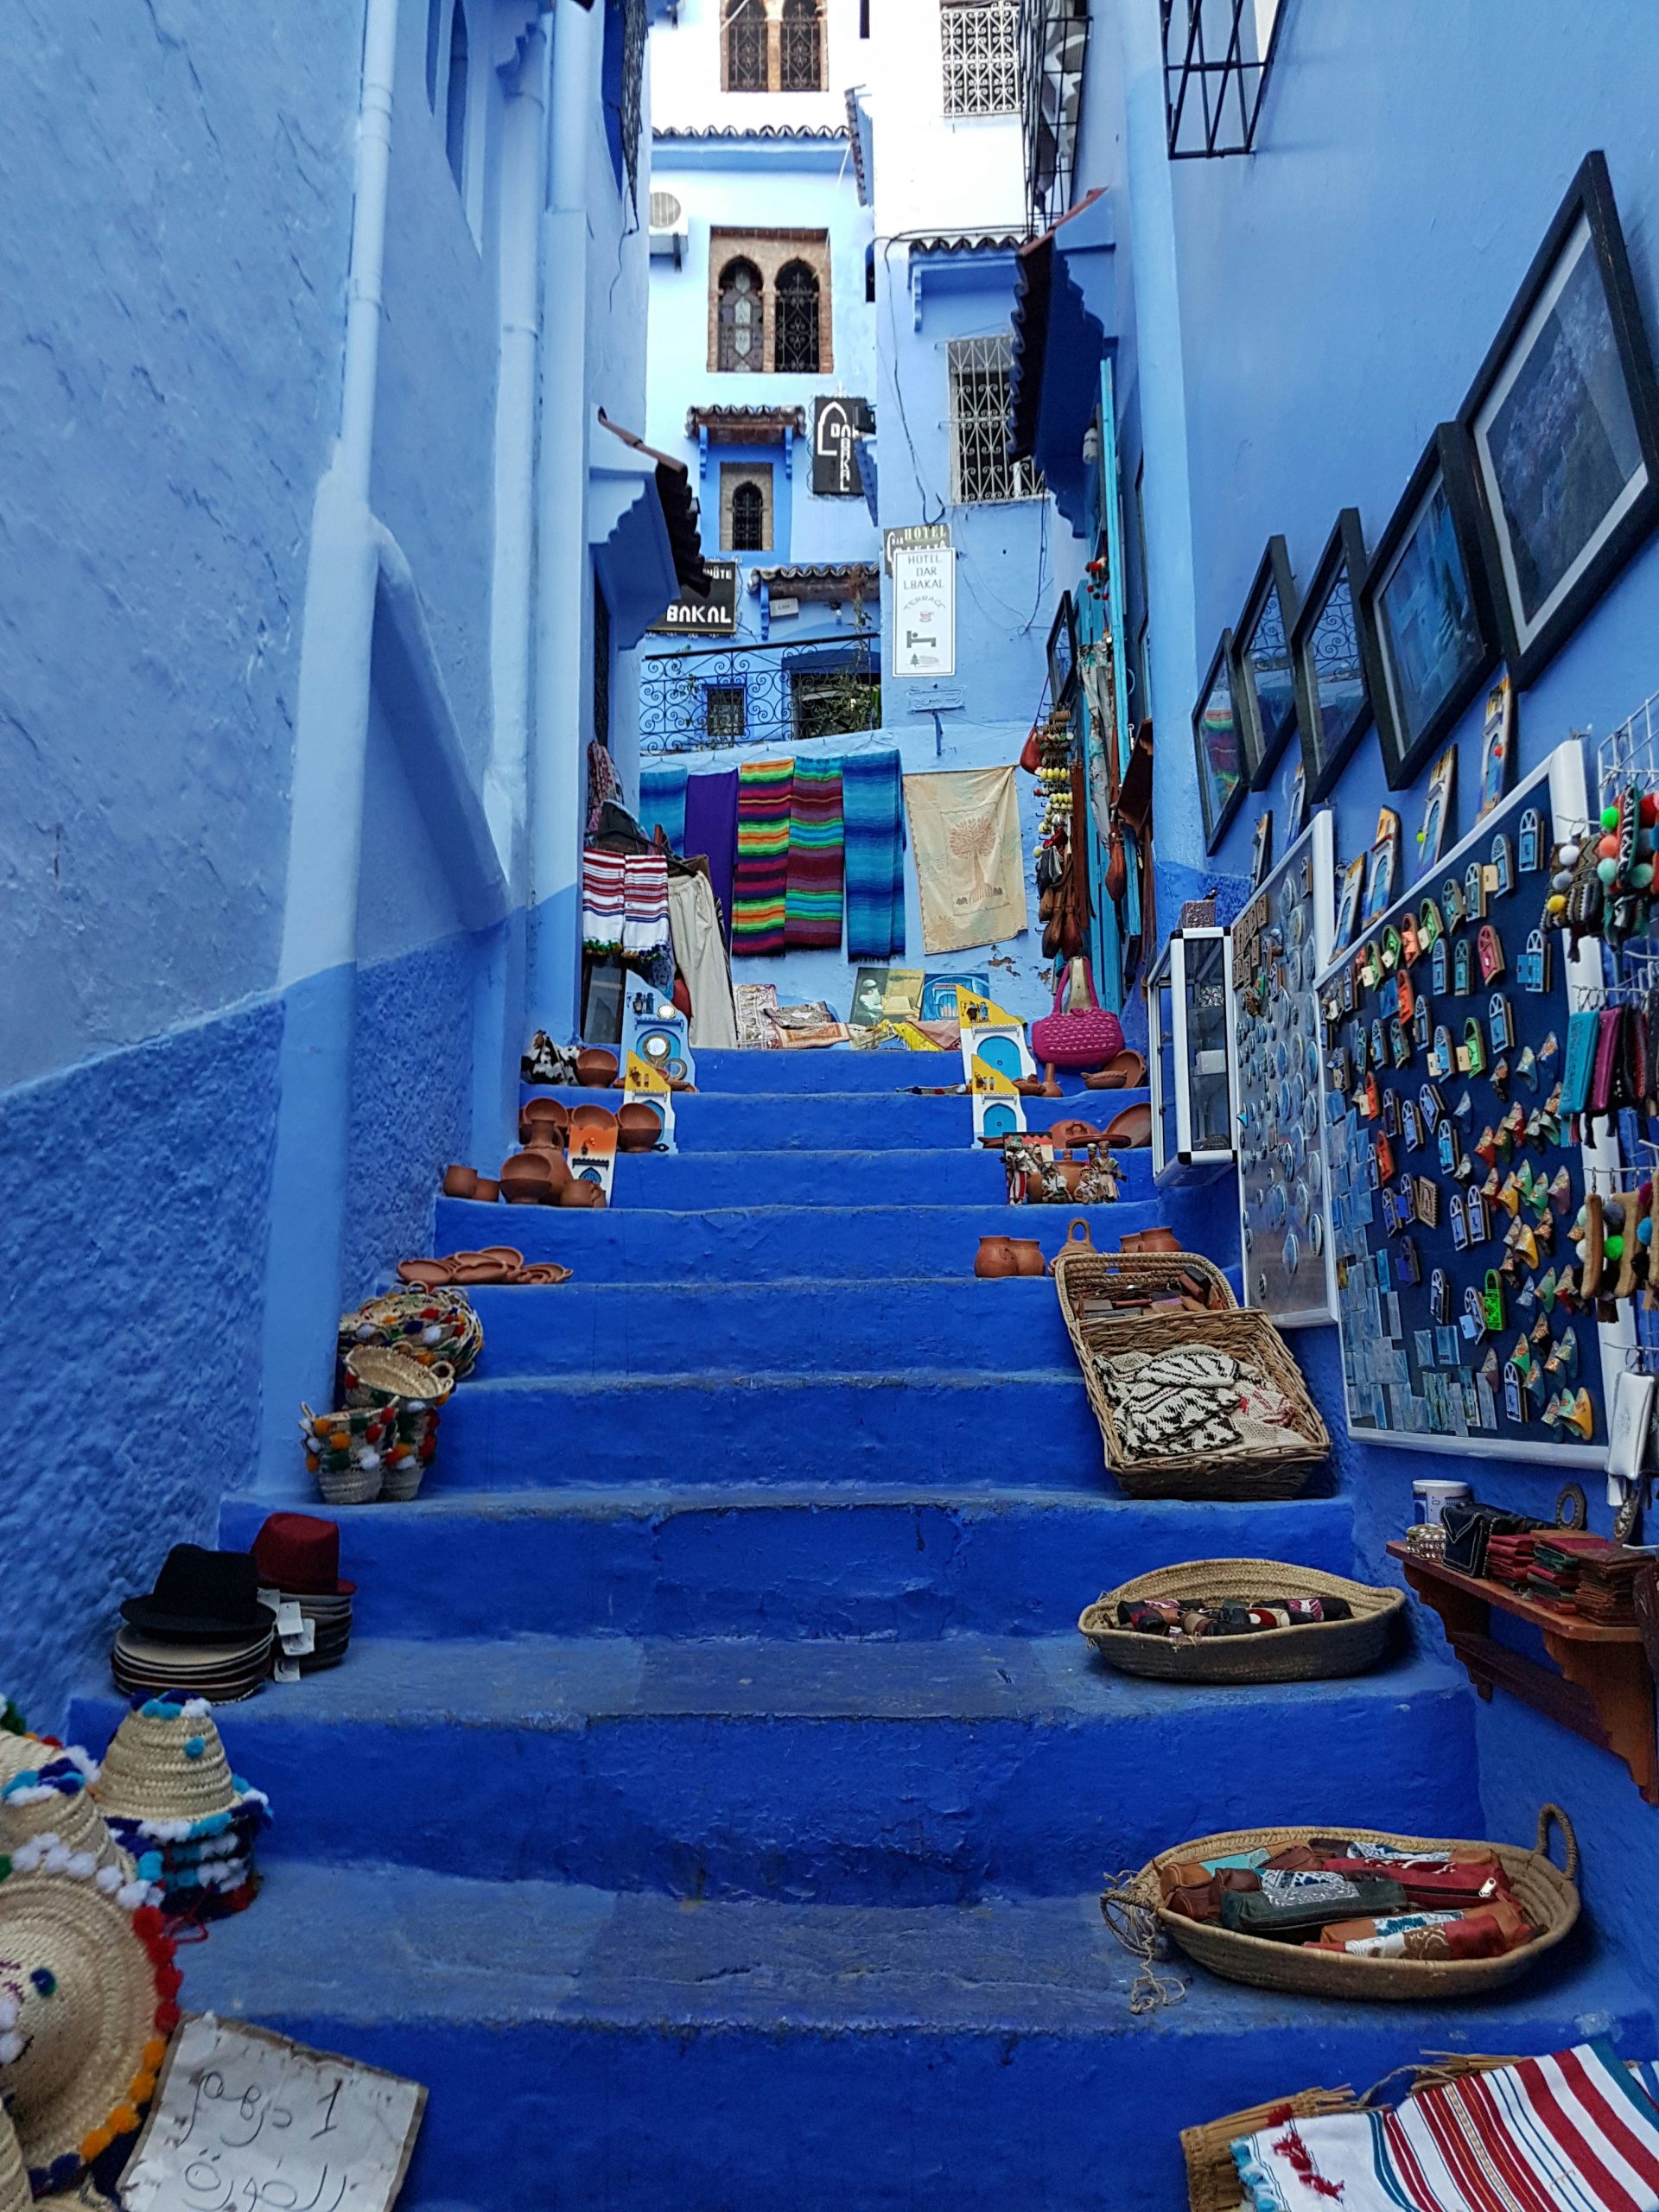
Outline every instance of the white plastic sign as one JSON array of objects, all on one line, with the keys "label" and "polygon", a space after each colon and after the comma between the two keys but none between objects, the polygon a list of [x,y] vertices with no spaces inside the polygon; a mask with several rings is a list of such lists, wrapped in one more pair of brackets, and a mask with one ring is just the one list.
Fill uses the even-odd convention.
[{"label": "white plastic sign", "polygon": [[955,554],[950,544],[913,544],[897,547],[893,550],[894,607],[892,654],[894,675],[904,677],[933,677],[955,674],[956,620]]}]

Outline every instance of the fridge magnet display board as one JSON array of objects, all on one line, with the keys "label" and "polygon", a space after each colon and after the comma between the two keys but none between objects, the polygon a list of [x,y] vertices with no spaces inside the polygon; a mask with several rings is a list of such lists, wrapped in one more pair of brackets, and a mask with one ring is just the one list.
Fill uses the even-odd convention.
[{"label": "fridge magnet display board", "polygon": [[1351,1433],[1417,1447],[1600,1467],[1606,1457],[1610,1392],[1622,1358],[1623,1331],[1599,1325],[1578,1295],[1580,1251],[1572,1236],[1592,1168],[1605,1188],[1618,1154],[1577,1146],[1560,1103],[1571,1013],[1601,985],[1599,950],[1541,930],[1551,842],[1586,822],[1587,802],[1582,747],[1565,742],[1318,979],[1330,1240],[1334,1249],[1344,1377]]},{"label": "fridge magnet display board", "polygon": [[1328,1323],[1337,1318],[1335,1260],[1326,1226],[1321,1127],[1320,1040],[1315,981],[1332,958],[1334,897],[1334,842],[1332,813],[1322,808],[1234,923],[1232,932],[1234,1090],[1237,1123],[1243,1277],[1245,1304],[1266,1313],[1281,1328]]}]

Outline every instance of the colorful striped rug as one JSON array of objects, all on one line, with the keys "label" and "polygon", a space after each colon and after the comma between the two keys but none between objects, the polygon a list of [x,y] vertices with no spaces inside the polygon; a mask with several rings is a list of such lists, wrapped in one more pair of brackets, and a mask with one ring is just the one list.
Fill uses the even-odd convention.
[{"label": "colorful striped rug", "polygon": [[640,803],[638,817],[646,837],[652,837],[658,824],[663,826],[673,852],[683,856],[685,851],[685,822],[688,775],[683,766],[642,767],[640,774]]},{"label": "colorful striped rug", "polygon": [[732,950],[734,956],[774,955],[785,952],[790,823],[795,765],[792,759],[747,763],[739,769],[737,847],[734,890]]},{"label": "colorful striped rug", "polygon": [[843,838],[842,764],[838,759],[796,760],[788,851],[785,937],[788,948],[840,950],[842,924]]},{"label": "colorful striped rug", "polygon": [[846,956],[849,963],[883,962],[905,950],[905,918],[901,774],[899,753],[893,751],[848,753],[841,762],[845,830]]}]

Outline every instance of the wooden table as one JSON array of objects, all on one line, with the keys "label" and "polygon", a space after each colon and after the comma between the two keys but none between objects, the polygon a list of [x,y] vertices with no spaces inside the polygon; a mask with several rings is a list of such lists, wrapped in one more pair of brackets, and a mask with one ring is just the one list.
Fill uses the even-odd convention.
[{"label": "wooden table", "polygon": [[[1387,1549],[1402,1565],[1408,1586],[1441,1618],[1448,1643],[1484,1700],[1499,1687],[1624,1761],[1644,1800],[1659,1805],[1659,1756],[1656,1752],[1654,1686],[1638,1627],[1597,1624],[1410,1552],[1402,1541],[1393,1541]],[[1535,1625],[1559,1674],[1517,1653],[1490,1635],[1492,1608]]]}]

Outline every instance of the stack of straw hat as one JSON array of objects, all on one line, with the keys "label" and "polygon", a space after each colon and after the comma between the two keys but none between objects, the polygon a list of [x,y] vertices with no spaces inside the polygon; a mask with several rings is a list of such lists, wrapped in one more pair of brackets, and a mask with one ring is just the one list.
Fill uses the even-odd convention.
[{"label": "stack of straw hat", "polygon": [[340,1529],[336,1522],[284,1510],[269,1516],[251,1548],[262,1588],[268,1595],[274,1590],[281,1602],[296,1604],[313,1628],[313,1650],[297,1655],[296,1663],[302,1675],[338,1666],[345,1656],[350,1638],[355,1584],[340,1577]]},{"label": "stack of straw hat", "polygon": [[[0,2092],[34,2197],[73,2189],[86,2168],[139,2129],[177,2019],[180,1978],[164,1923],[145,1886],[68,1851],[53,1836],[40,1834],[11,1853],[0,1885],[0,1956],[6,1961],[6,1986],[0,1996]],[[0,2205],[16,2187],[10,2145],[0,2141]]]},{"label": "stack of straw hat", "polygon": [[121,1610],[125,1624],[116,1637],[111,1662],[114,1679],[124,1693],[194,1694],[222,1704],[251,1696],[270,1674],[275,1634],[275,1617],[257,1601],[257,1573],[249,1554],[181,1544],[171,1548],[149,1593],[124,1599]]},{"label": "stack of straw hat", "polygon": [[255,1839],[270,1817],[268,1798],[232,1771],[206,1700],[151,1699],[138,1702],[123,1720],[109,1746],[95,1789],[98,1804],[117,1840],[133,1855],[140,1878],[158,1885],[164,1911],[196,1919],[215,1918],[242,1909],[252,1902],[258,1885],[253,1861]]},{"label": "stack of straw hat", "polygon": [[0,1732],[0,1857],[11,1857],[35,1835],[50,1833],[73,1854],[86,1854],[95,1868],[113,1868],[124,1885],[134,1878],[133,1860],[120,1847],[95,1804],[90,1785],[97,1780],[98,1767],[82,1749],[54,1745],[34,1736]]}]

